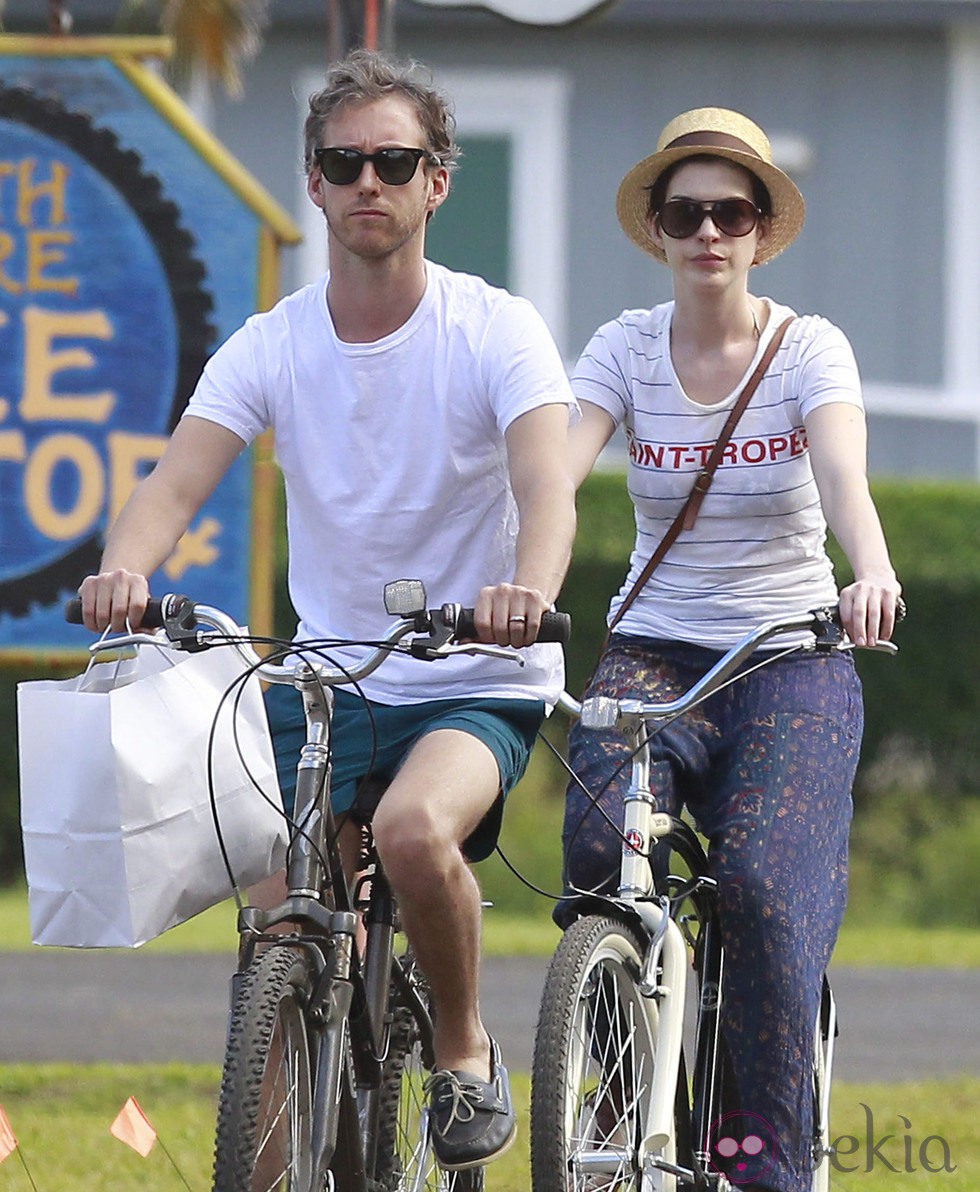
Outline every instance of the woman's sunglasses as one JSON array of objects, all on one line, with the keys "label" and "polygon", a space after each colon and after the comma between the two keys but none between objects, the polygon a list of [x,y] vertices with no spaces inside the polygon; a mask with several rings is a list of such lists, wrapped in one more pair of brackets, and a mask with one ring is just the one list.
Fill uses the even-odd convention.
[{"label": "woman's sunglasses", "polygon": [[400,186],[407,184],[415,175],[420,161],[424,158],[434,164],[438,164],[438,159],[426,149],[394,147],[382,149],[372,154],[367,154],[352,148],[325,147],[314,150],[314,157],[328,183],[339,186],[351,185],[359,179],[366,162],[371,163],[378,178],[383,184]]},{"label": "woman's sunglasses", "polygon": [[748,199],[734,198],[705,202],[682,198],[677,198],[666,201],[657,214],[660,230],[671,239],[683,239],[694,235],[700,228],[706,216],[710,216],[718,231],[733,237],[741,237],[750,233],[757,225],[761,212],[759,208]]}]

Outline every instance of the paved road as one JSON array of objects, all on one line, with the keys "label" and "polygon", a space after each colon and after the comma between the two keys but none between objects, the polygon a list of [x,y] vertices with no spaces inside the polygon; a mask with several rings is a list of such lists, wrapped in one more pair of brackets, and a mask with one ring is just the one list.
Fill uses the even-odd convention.
[{"label": "paved road", "polygon": [[[0,1062],[74,1061],[153,1062],[172,1060],[220,1063],[224,1036],[231,957],[37,950],[24,954],[0,954]],[[847,1081],[891,1081],[980,1072],[980,1036],[976,1024],[980,1002],[980,971],[865,969],[838,968],[832,974],[842,1016],[835,1074]],[[544,960],[503,959],[486,962],[483,997],[485,1017],[514,1070],[529,1070],[534,1026],[546,964]]]}]

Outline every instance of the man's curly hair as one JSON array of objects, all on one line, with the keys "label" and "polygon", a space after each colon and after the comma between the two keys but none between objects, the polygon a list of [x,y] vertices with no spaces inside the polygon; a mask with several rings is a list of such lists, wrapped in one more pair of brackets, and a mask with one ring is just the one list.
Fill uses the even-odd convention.
[{"label": "man's curly hair", "polygon": [[357,49],[329,68],[324,87],[309,98],[309,112],[305,124],[304,166],[308,173],[314,166],[314,150],[320,147],[329,121],[342,107],[376,101],[393,95],[405,98],[416,111],[426,144],[417,147],[426,149],[451,171],[456,167],[460,152],[455,140],[455,119],[448,99],[433,87],[431,77],[415,61],[401,62],[376,51]]}]

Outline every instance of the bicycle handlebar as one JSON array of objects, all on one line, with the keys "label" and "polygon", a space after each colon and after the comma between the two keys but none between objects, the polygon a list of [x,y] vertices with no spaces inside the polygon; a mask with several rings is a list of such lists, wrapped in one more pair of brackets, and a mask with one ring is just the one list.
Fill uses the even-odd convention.
[{"label": "bicycle handlebar", "polygon": [[[488,654],[522,661],[514,649],[476,641],[474,609],[446,603],[440,609],[422,610],[396,621],[359,663],[342,668],[329,666],[304,655],[304,642],[282,643],[293,656],[301,656],[320,682],[329,686],[355,684],[370,674],[396,649],[424,660],[434,660],[458,653]],[[177,594],[150,599],[139,629],[162,629],[173,648],[196,651],[218,644],[230,644],[263,679],[275,683],[294,683],[296,676],[296,666],[262,661],[239,624],[221,610]],[[551,611],[544,613],[536,641],[565,643],[570,638],[571,620],[568,613]],[[148,635],[140,632],[118,635],[89,647],[94,650],[146,643]],[[68,623],[82,624],[81,598],[69,599],[63,612]],[[307,647],[310,654],[330,648],[326,643],[312,643]],[[399,643],[411,634],[417,635],[406,646]]]},{"label": "bicycle handlebar", "polygon": [[[165,615],[174,611],[175,604],[181,608],[193,610],[194,604],[187,597],[171,594],[162,597],[149,599],[139,627],[143,629],[163,629]],[[65,603],[64,616],[67,623],[83,625],[82,602],[80,597],[73,597]]]},{"label": "bicycle handlebar", "polygon": [[[794,632],[809,631],[815,639],[801,648],[820,653],[828,653],[856,648],[842,628],[837,607],[832,606],[814,610],[783,620],[764,623],[748,633],[726,652],[687,692],[671,701],[659,704],[597,696],[586,700],[577,708],[584,727],[596,729],[612,728],[626,720],[653,720],[673,718],[688,711],[721,687],[760,646],[774,637]],[[868,648],[891,654],[896,654],[899,648],[889,641]],[[565,712],[575,715],[574,701],[558,701]],[[902,620],[906,612],[904,602],[900,601],[896,613],[896,621]]]}]

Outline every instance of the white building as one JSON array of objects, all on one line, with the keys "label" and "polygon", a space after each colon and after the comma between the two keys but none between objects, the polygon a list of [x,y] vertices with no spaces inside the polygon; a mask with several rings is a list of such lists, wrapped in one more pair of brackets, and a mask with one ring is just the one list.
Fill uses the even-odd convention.
[{"label": "white building", "polygon": [[[614,216],[614,195],[625,170],[649,151],[667,119],[687,108],[714,103],[743,110],[770,131],[779,163],[795,177],[809,204],[808,224],[792,249],[758,274],[754,289],[837,321],[852,339],[864,377],[872,425],[872,469],[879,472],[980,478],[980,49],[979,0],[620,0],[573,27],[531,27],[474,7],[445,8],[394,0],[395,49],[426,62],[455,99],[465,157],[453,197],[431,225],[431,254],[525,293],[537,302],[571,363],[597,325],[629,306],[648,305],[667,297],[668,273],[628,243]],[[327,0],[272,0],[263,50],[246,69],[244,99],[213,93],[202,105],[211,128],[309,233],[286,265],[286,284],[300,284],[323,267],[322,227],[303,190],[300,131],[307,94],[319,84],[327,54]],[[78,32],[106,31],[122,0],[78,0],[72,7]],[[44,30],[47,6],[35,0],[6,0],[8,31]]]}]

